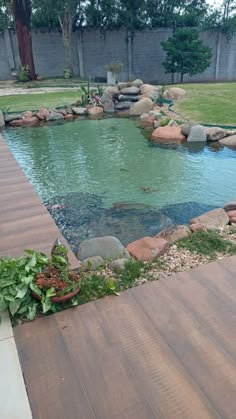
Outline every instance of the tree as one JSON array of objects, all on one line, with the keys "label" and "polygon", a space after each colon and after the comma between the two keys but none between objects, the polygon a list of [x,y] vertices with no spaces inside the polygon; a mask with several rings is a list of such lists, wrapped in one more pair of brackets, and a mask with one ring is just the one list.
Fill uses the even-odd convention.
[{"label": "tree", "polygon": [[199,34],[197,30],[193,29],[177,29],[173,36],[169,38],[166,42],[161,43],[163,48],[166,53],[166,57],[164,62],[162,63],[167,73],[173,73],[171,74],[180,73],[181,75],[181,82],[183,82],[183,78],[185,74],[194,75],[201,73],[209,66],[211,62],[212,52],[210,48],[204,44],[199,38]]},{"label": "tree", "polygon": [[32,44],[31,23],[32,7],[31,0],[13,0],[13,10],[15,19],[16,29],[19,47],[19,51],[21,63],[22,66],[29,66],[29,76],[32,80],[36,78],[35,68],[33,54]]}]

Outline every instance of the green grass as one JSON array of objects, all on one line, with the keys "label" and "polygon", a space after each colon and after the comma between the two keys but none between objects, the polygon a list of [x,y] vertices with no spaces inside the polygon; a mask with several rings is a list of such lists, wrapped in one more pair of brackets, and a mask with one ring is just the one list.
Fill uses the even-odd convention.
[{"label": "green grass", "polygon": [[187,118],[197,122],[202,123],[225,125],[236,125],[236,115],[235,111],[236,99],[236,83],[214,83],[212,84],[190,84],[178,85],[178,87],[183,87],[186,91],[186,98],[175,104],[174,109],[175,110]]},{"label": "green grass", "polygon": [[178,241],[176,244],[179,248],[183,248],[187,249],[191,252],[196,252],[200,254],[205,256],[209,256],[211,259],[215,259],[218,253],[231,255],[236,254],[236,245],[229,241],[224,239],[220,236],[218,232],[209,230],[208,232],[201,232],[195,233],[189,236]]},{"label": "green grass", "polygon": [[49,108],[54,107],[62,107],[66,105],[69,105],[75,102],[81,97],[81,92],[78,88],[78,91],[53,92],[51,93],[29,94],[18,95],[10,96],[0,96],[0,108],[4,111],[12,112],[16,112],[30,110],[37,110],[41,107],[45,107]]},{"label": "green grass", "polygon": [[81,83],[85,81],[78,77],[74,77],[70,79],[66,79],[62,77],[50,77],[44,79],[40,81],[34,80],[36,81],[31,81],[23,83],[24,82],[20,82],[13,80],[4,81],[0,81],[0,88],[13,88],[11,87],[22,88],[27,89],[27,88],[48,87],[75,87],[80,83]]}]

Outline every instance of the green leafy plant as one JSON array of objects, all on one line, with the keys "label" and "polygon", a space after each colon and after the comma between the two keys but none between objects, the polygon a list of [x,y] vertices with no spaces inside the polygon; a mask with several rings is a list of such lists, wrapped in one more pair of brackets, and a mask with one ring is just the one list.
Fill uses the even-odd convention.
[{"label": "green leafy plant", "polygon": [[85,105],[89,104],[89,103],[91,99],[91,93],[90,84],[90,80],[88,80],[87,83],[87,85],[81,85],[81,89],[83,93],[81,97],[81,105],[82,105],[86,106]]},{"label": "green leafy plant", "polygon": [[167,126],[171,119],[167,117],[166,117],[160,120],[160,126],[162,127]]},{"label": "green leafy plant", "polygon": [[69,79],[73,77],[73,70],[70,68],[65,68],[64,71],[64,77],[65,79]]},{"label": "green leafy plant", "polygon": [[28,82],[30,79],[30,67],[27,65],[20,67],[18,74],[17,79],[19,82]]}]

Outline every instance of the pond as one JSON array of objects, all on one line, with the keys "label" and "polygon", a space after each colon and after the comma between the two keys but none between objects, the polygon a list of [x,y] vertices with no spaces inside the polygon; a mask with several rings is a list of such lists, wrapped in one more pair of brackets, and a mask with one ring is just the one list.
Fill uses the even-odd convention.
[{"label": "pond", "polygon": [[63,124],[30,128],[6,129],[4,136],[16,158],[74,250],[76,250],[80,242],[87,238],[105,235],[115,235],[125,244],[146,235],[154,235],[164,228],[179,223],[187,223],[192,217],[219,206],[236,197],[236,152],[228,148],[220,148],[199,144],[189,145],[155,146],[147,140],[140,129],[133,120],[122,118],[110,118],[98,120],[82,120]]}]

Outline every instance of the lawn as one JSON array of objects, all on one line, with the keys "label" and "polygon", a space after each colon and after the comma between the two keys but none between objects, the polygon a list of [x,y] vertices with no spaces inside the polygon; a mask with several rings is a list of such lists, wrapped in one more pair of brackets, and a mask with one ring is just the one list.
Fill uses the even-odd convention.
[{"label": "lawn", "polygon": [[14,112],[18,112],[28,110],[37,110],[42,107],[52,108],[55,107],[62,107],[66,105],[69,105],[75,102],[80,98],[81,94],[81,90],[79,88],[78,91],[69,91],[46,93],[25,94],[21,95],[4,96],[0,96],[0,107],[3,111]]},{"label": "lawn", "polygon": [[220,125],[236,125],[236,112],[235,108],[236,102],[236,83],[223,83],[207,84],[187,84],[177,86],[182,87],[186,90],[186,98],[174,105],[174,109],[183,115],[187,118],[200,123],[206,123]]}]

